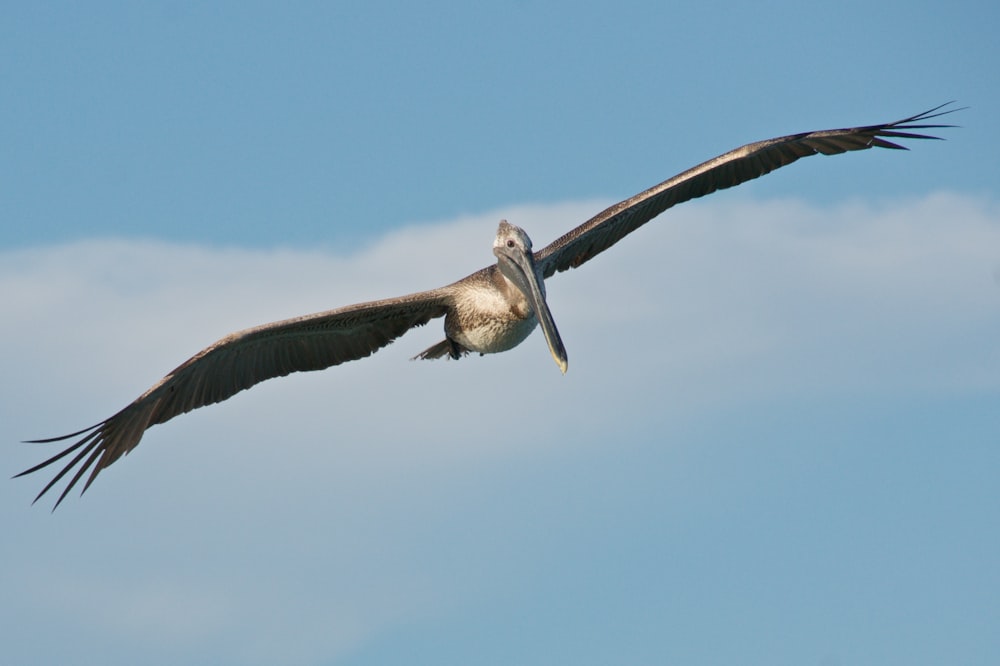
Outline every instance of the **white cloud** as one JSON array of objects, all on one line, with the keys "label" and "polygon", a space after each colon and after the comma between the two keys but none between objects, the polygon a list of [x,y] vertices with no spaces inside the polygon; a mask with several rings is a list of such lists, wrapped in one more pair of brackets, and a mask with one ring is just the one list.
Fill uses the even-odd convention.
[{"label": "white cloud", "polygon": [[[259,386],[225,406],[234,416],[221,414],[219,406],[185,418],[221,419],[227,430],[246,422],[309,419],[296,425],[321,439],[334,418],[337,437],[393,440],[404,458],[413,448],[395,433],[401,419],[425,440],[443,419],[458,431],[494,422],[498,433],[512,416],[537,433],[555,434],[563,425],[551,421],[552,405],[601,400],[604,409],[590,426],[614,430],[617,413],[664,401],[681,415],[695,407],[800,392],[958,391],[996,385],[1000,368],[995,333],[1000,314],[1000,293],[993,275],[1000,265],[1000,215],[991,203],[941,193],[919,200],[874,205],[855,202],[826,212],[794,201],[736,202],[680,207],[581,268],[555,277],[549,284],[551,305],[570,352],[570,373],[560,377],[537,335],[509,354],[454,362],[410,363],[407,359],[442,337],[440,320],[409,334],[372,358],[314,375],[302,375]],[[498,213],[403,229],[349,256],[316,251],[219,249],[148,242],[100,241],[6,253],[0,275],[0,305],[7,314],[3,343],[9,375],[23,380],[4,383],[5,403],[38,415],[22,435],[49,435],[82,427],[116,410],[189,355],[232,330],[303,313],[433,287],[459,278],[491,261],[490,242]],[[598,204],[519,207],[502,213],[534,234],[537,248],[600,208]],[[486,452],[439,433],[430,448],[461,456]],[[496,445],[509,452],[512,443],[497,435]],[[424,441],[418,457],[431,455]]]},{"label": "white cloud", "polygon": [[[74,498],[50,519],[57,535],[30,521],[23,506],[43,477],[4,484],[4,513],[38,542],[7,556],[8,575],[25,598],[52,557],[43,544],[79,538],[83,567],[58,579],[31,603],[39,615],[86,613],[86,599],[108,611],[85,621],[92,632],[199,644],[199,626],[237,635],[261,661],[275,661],[296,635],[303,664],[341,654],[398,622],[462,603],[473,574],[445,574],[408,525],[447,513],[453,489],[488,477],[498,468],[579,455],[584,448],[607,446],[624,422],[633,433],[695,419],[720,405],[828,395],[945,394],[994,389],[1000,384],[1000,212],[993,202],[937,193],[919,200],[848,204],[826,211],[793,201],[756,202],[736,199],[680,207],[580,269],[556,276],[548,287],[552,309],[570,353],[570,373],[561,377],[537,334],[507,354],[431,364],[407,359],[442,337],[440,321],[410,334],[368,360],[266,383],[232,400],[152,429],[142,447],[103,475],[83,502]],[[519,208],[403,229],[351,254],[291,250],[257,251],[104,239],[0,254],[0,352],[4,369],[0,403],[8,439],[53,435],[92,423],[118,409],[186,357],[231,330],[343,304],[429,288],[454,280],[488,263],[496,220],[503,215],[530,231],[538,248],[601,208],[592,203]],[[21,446],[12,455],[14,472],[40,459],[38,448]],[[247,571],[269,570],[265,580],[234,573],[218,578],[242,557]],[[329,571],[352,571],[360,582],[354,588],[327,577]],[[276,625],[267,615],[270,603],[285,610]],[[107,562],[107,551],[131,554],[123,562]],[[198,566],[176,567],[185,558],[197,558]],[[132,588],[110,585],[120,575]]]}]

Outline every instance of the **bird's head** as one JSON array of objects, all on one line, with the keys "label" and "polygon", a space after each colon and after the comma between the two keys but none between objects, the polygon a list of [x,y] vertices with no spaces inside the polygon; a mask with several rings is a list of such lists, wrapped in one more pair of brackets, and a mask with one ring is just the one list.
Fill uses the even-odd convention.
[{"label": "bird's head", "polygon": [[524,294],[541,326],[553,358],[564,374],[567,370],[568,362],[566,352],[547,305],[543,278],[535,266],[531,240],[523,229],[509,223],[501,219],[492,250],[498,259],[498,267],[502,274]]}]

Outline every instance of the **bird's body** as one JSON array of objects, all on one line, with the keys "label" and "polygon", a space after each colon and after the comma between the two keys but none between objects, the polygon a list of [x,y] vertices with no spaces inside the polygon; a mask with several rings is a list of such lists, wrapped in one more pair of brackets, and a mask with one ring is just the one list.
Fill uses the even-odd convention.
[{"label": "bird's body", "polygon": [[480,353],[497,353],[510,350],[522,342],[537,327],[537,320],[528,300],[494,265],[473,274],[454,285],[455,293],[454,303],[445,318],[445,336],[467,350]]},{"label": "bird's body", "polygon": [[509,350],[522,342],[540,324],[552,355],[563,372],[567,369],[567,356],[546,301],[544,280],[558,272],[579,266],[674,205],[728,187],[732,187],[813,154],[836,154],[875,147],[903,149],[887,139],[937,138],[908,130],[949,127],[921,122],[948,113],[937,108],[893,123],[791,135],[745,145],[690,169],[609,208],[535,253],[525,231],[502,220],[492,247],[497,262],[445,287],[398,297],[354,305],[264,325],[227,335],[183,363],[122,410],[92,427],[71,434],[35,442],[50,442],[81,437],[68,448],[17,476],[36,471],[76,453],[38,495],[36,501],[79,464],[56,503],[56,507],[89,469],[84,492],[102,470],[138,445],[146,429],[196,408],[220,402],[262,381],[300,371],[318,370],[366,357],[414,327],[443,316],[446,339],[419,354],[416,359],[459,358],[468,352],[495,353]]}]

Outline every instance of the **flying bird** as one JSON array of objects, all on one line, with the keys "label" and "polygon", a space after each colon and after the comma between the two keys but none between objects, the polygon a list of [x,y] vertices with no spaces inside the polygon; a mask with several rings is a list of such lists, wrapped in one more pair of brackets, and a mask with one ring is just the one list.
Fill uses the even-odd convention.
[{"label": "flying bird", "polygon": [[319,370],[369,356],[411,329],[443,316],[445,339],[415,356],[420,359],[459,358],[469,353],[498,353],[516,347],[540,324],[551,355],[564,374],[568,368],[568,356],[547,303],[544,280],[559,272],[579,267],[672,206],[754,179],[802,158],[817,154],[831,155],[872,148],[907,149],[889,139],[937,139],[941,138],[912,131],[955,127],[926,122],[961,109],[941,110],[951,102],[898,121],[868,126],[800,133],[751,143],[704,162],[612,206],[536,252],[525,230],[501,220],[493,245],[497,262],[446,286],[409,295],[353,305],[254,327],[227,335],[187,360],[116,414],[91,427],[64,436],[30,441],[44,444],[80,437],[63,451],[16,476],[31,474],[72,455],[69,461],[35,497],[35,503],[66,475],[73,473],[52,509],[56,508],[89,470],[81,495],[102,471],[139,444],[146,430],[192,410],[222,401],[263,381],[295,372]]}]

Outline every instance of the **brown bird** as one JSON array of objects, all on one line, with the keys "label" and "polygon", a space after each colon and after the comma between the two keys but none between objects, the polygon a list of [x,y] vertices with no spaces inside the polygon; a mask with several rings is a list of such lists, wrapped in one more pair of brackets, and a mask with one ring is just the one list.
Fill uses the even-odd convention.
[{"label": "brown bird", "polygon": [[939,139],[914,131],[955,126],[924,122],[962,109],[941,110],[946,104],[895,122],[861,127],[800,133],[751,143],[704,162],[607,209],[535,253],[525,231],[502,220],[492,247],[498,262],[447,286],[400,297],[363,303],[259,326],[230,334],[191,357],[116,414],[87,429],[59,437],[30,441],[48,443],[79,437],[70,447],[16,476],[31,474],[75,453],[58,474],[36,495],[35,502],[79,465],[54,505],[55,509],[89,469],[82,495],[102,470],[136,447],[147,429],[194,409],[220,402],[262,381],[300,371],[319,370],[368,356],[413,328],[444,315],[445,339],[414,357],[424,359],[502,352],[517,346],[540,324],[551,354],[564,374],[567,370],[568,358],[546,301],[544,278],[581,265],[672,206],[747,181],[813,154],[831,155],[872,148],[906,149],[887,139]]}]

